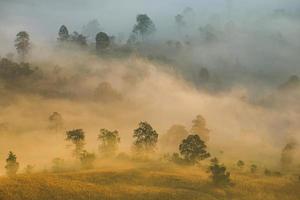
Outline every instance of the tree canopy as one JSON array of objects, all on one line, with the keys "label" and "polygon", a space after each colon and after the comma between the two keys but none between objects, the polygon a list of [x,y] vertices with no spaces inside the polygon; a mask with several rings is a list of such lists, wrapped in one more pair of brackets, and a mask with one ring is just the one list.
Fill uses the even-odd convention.
[{"label": "tree canopy", "polygon": [[185,139],[183,140],[179,147],[180,154],[181,154],[188,163],[194,164],[201,160],[208,158],[210,155],[207,151],[206,149],[207,147],[204,142],[200,139],[199,135],[190,135]]}]

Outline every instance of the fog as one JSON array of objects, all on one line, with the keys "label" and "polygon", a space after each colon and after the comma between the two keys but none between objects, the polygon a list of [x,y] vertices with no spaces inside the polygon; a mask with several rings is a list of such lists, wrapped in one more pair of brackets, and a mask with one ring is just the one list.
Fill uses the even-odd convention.
[{"label": "fog", "polygon": [[[7,89],[1,81],[0,120],[1,127],[0,152],[0,165],[4,165],[8,150],[12,150],[17,154],[22,167],[31,164],[47,170],[53,158],[60,157],[71,159],[70,150],[65,139],[65,131],[81,127],[87,134],[86,144],[89,151],[97,153],[98,149],[97,135],[102,127],[119,131],[121,139],[120,151],[130,152],[132,144],[132,133],[140,121],[148,121],[162,136],[174,124],[183,125],[189,132],[193,119],[200,114],[205,118],[210,134],[208,145],[210,151],[223,158],[225,162],[234,162],[240,158],[266,166],[279,167],[281,153],[286,144],[293,140],[299,141],[299,90],[300,86],[299,81],[288,81],[292,75],[300,76],[300,45],[299,41],[300,29],[300,3],[295,0],[267,0],[263,1],[187,0],[144,1],[138,0],[123,1],[109,0],[74,1],[62,0],[44,1],[0,0],[0,57],[7,57],[7,53],[14,53],[13,61],[18,62],[14,42],[17,32],[24,30],[29,33],[32,46],[27,62],[41,70],[43,75],[40,81],[29,80],[15,89]],[[94,38],[88,38],[89,50],[72,47],[62,48],[57,44],[58,30],[61,25],[66,25],[71,33],[75,31],[81,33],[83,28],[90,20],[98,19],[102,31],[115,36],[120,40],[119,47],[125,45],[135,23],[136,14],[148,14],[155,24],[157,32],[149,41],[124,56],[112,53],[107,57],[96,54],[93,49]],[[57,132],[49,131],[49,115],[54,112],[60,112],[64,121],[64,128]],[[185,15],[186,25],[182,32],[178,31],[174,18],[178,14],[182,14],[188,6],[193,11]],[[108,82],[112,88],[106,93],[101,93],[99,98],[95,97],[95,91],[102,82]],[[169,40],[180,41],[183,45],[179,50],[165,44]],[[200,68],[205,68],[210,72],[209,80],[201,81]],[[208,37],[207,33],[214,35],[212,39]],[[225,151],[224,155],[220,155],[220,151]],[[297,159],[294,164],[299,164]]]}]

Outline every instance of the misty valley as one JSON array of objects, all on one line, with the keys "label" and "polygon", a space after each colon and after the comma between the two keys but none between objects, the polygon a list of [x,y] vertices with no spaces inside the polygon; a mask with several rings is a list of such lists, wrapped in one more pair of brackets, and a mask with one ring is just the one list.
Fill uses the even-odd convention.
[{"label": "misty valley", "polygon": [[0,8],[0,200],[97,200],[101,199],[182,200],[300,200],[300,174],[300,103],[300,2],[293,0],[273,0],[245,2],[233,0],[196,1],[192,0],[141,1],[69,0],[39,1],[1,0]]}]

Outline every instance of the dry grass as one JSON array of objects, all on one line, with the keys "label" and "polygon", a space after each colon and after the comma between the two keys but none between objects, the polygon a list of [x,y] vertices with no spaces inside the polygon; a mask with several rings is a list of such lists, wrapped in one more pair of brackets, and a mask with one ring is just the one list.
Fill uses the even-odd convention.
[{"label": "dry grass", "polygon": [[0,178],[0,200],[68,200],[66,199],[77,200],[122,199],[122,200],[137,199],[160,199],[164,200],[168,199],[177,200],[242,200],[300,200],[300,182],[293,180],[288,177],[266,177],[262,175],[255,176],[244,174],[235,175],[232,177],[235,184],[231,187],[219,188],[212,185],[206,172],[198,168],[183,168],[149,165],[141,165],[133,167],[115,167],[110,169],[106,168],[88,171],[72,172],[56,174],[46,173],[43,174],[21,175],[11,178]]}]

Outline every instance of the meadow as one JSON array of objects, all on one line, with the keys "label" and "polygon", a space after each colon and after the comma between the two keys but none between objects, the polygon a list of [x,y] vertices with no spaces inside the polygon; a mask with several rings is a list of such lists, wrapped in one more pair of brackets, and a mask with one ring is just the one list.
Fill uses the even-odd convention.
[{"label": "meadow", "polygon": [[145,200],[150,199],[164,200],[168,199],[177,200],[251,200],[299,200],[300,196],[299,186],[300,182],[294,176],[267,177],[260,173],[254,175],[246,172],[233,171],[232,176],[232,185],[224,187],[215,186],[211,181],[209,176],[204,167],[187,167],[177,166],[169,163],[146,162],[142,163],[123,163],[122,168],[120,164],[107,164],[102,167],[96,169],[79,171],[56,173],[51,173],[47,172],[31,174],[21,174],[11,178],[1,177],[0,186],[0,199],[7,200],[63,200],[67,199],[78,200],[119,199],[129,200],[134,199],[141,199]]}]

